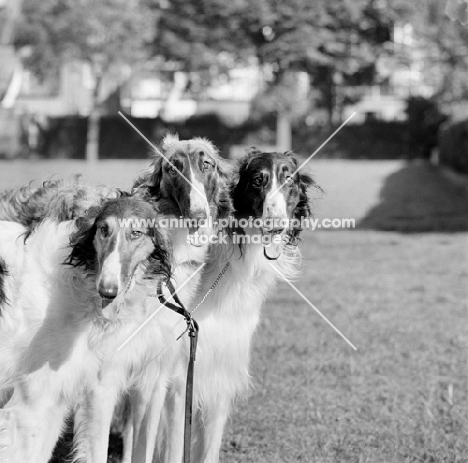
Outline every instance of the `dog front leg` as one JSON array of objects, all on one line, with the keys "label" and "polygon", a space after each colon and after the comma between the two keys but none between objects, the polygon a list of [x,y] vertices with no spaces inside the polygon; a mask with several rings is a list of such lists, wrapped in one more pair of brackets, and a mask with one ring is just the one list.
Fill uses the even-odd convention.
[{"label": "dog front leg", "polygon": [[159,425],[167,388],[166,386],[167,382],[166,378],[158,377],[155,381],[152,388],[137,391],[132,395],[131,408],[132,406],[133,425],[134,433],[133,438],[132,463],[144,463],[153,461],[154,456]]},{"label": "dog front leg", "polygon": [[123,446],[123,452],[122,459],[121,463],[131,463],[132,456],[133,438],[134,429],[133,422],[133,414],[131,406],[131,398],[129,398],[130,406],[130,413],[125,417],[125,421],[123,430],[122,434]]},{"label": "dog front leg", "polygon": [[165,463],[181,463],[183,458],[184,442],[185,405],[185,382],[178,382],[171,387],[170,394],[167,394],[164,406],[165,422],[166,428],[163,433],[166,440],[163,445],[163,457],[161,461]]},{"label": "dog front leg", "polygon": [[109,436],[112,418],[117,399],[118,391],[107,382],[107,385],[101,384],[94,386],[91,391],[85,392],[82,400],[75,414],[75,437],[76,461],[90,463],[107,463]]},{"label": "dog front leg", "polygon": [[220,450],[225,426],[229,415],[231,401],[226,398],[214,404],[213,402],[208,409],[204,411],[204,416],[202,426],[197,426],[197,431],[202,433],[202,437],[197,439],[197,444],[194,450],[194,454],[193,463],[218,463]]},{"label": "dog front leg", "polygon": [[13,394],[8,402],[0,412],[0,459],[1,463],[11,461],[11,463],[22,462],[47,463],[51,457],[54,448],[61,433],[68,409],[66,405],[62,402],[50,391],[39,393],[31,385],[29,381],[25,380],[18,383]]}]

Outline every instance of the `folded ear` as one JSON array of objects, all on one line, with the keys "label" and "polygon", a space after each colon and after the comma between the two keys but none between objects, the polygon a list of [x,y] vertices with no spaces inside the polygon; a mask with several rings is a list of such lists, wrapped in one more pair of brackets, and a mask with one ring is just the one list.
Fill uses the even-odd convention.
[{"label": "folded ear", "polygon": [[145,189],[149,189],[152,195],[156,197],[158,195],[163,174],[162,169],[162,165],[163,161],[162,157],[158,155],[153,161],[149,168],[138,178],[135,181],[133,185],[133,190],[142,188]]},{"label": "folded ear", "polygon": [[[313,177],[305,173],[298,172],[297,174],[299,179],[299,200],[293,212],[293,216],[300,224],[302,219],[306,219],[312,216],[311,203],[308,192],[312,188],[322,191],[313,178]],[[302,230],[300,227],[290,231],[291,244],[297,244],[297,240]],[[293,158],[296,164],[297,166],[297,160]]]},{"label": "folded ear", "polygon": [[[172,245],[171,240],[167,237],[167,232],[165,228],[152,227],[148,230],[154,246],[153,250],[147,259],[147,264],[145,270],[146,277],[150,278],[157,275],[162,276],[165,281],[169,281],[172,275],[172,263],[173,258],[172,253]],[[155,217],[157,213],[157,209],[155,206]]]},{"label": "folded ear", "polygon": [[101,207],[90,207],[86,216],[78,218],[75,222],[76,226],[76,230],[70,237],[71,252],[65,261],[66,264],[76,267],[82,265],[85,269],[96,270],[97,256],[93,241],[96,231],[96,223]]},{"label": "folded ear", "polygon": [[214,200],[217,210],[217,218],[222,218],[227,217],[234,211],[231,194],[234,183],[237,183],[233,165],[225,159],[219,158],[217,161],[217,170],[219,177],[218,182],[217,193]]},{"label": "folded ear", "polygon": [[221,179],[221,181],[225,182],[227,184],[231,184],[234,173],[234,170],[233,163],[227,160],[222,158],[218,158],[217,161],[217,171]]},{"label": "folded ear", "polygon": [[306,174],[302,173],[298,173],[299,179],[299,201],[294,211],[294,217],[300,220],[302,218],[308,218],[312,215],[310,201],[308,195],[308,191],[309,187],[315,183],[312,177]]}]

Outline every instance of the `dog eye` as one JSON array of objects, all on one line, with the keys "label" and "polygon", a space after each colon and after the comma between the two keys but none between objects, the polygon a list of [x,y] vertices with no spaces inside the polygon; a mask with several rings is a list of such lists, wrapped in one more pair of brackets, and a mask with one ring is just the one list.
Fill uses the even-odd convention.
[{"label": "dog eye", "polygon": [[102,225],[99,230],[102,237],[105,238],[109,235],[109,229],[107,225]]},{"label": "dog eye", "polygon": [[211,170],[212,166],[213,167],[212,163],[211,163],[208,161],[204,161],[203,166],[203,171],[205,172]]},{"label": "dog eye", "polygon": [[176,171],[175,167],[171,166],[169,169],[169,171],[171,174],[175,174],[177,173],[177,169]]},{"label": "dog eye", "polygon": [[286,176],[285,180],[285,184],[286,183],[290,185],[293,184],[293,177],[291,176]]},{"label": "dog eye", "polygon": [[253,185],[258,187],[262,185],[263,183],[263,178],[262,176],[258,176],[254,178],[252,184],[253,182]]},{"label": "dog eye", "polygon": [[135,230],[132,230],[131,233],[131,239],[134,240],[135,240],[139,238],[143,235],[143,232]]}]

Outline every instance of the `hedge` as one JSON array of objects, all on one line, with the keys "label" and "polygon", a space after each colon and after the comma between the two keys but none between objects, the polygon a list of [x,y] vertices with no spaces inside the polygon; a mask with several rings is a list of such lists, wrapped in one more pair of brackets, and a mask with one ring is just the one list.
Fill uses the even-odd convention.
[{"label": "hedge", "polygon": [[441,164],[445,165],[458,172],[468,174],[468,119],[460,122],[446,124],[442,126],[439,132],[439,160]]},{"label": "hedge", "polygon": [[[193,117],[182,123],[167,123],[161,119],[129,118],[141,132],[153,142],[158,143],[168,131],[178,133],[183,140],[197,136],[207,137],[227,156],[232,145],[248,145],[252,144],[275,145],[275,120],[270,118],[259,121],[250,121],[238,127],[231,127],[225,124],[215,115]],[[376,121],[360,125],[350,125],[345,127],[322,149],[317,157],[328,158],[367,159],[397,159],[406,157],[408,153],[407,144],[407,134],[405,124],[394,122],[389,123]],[[63,158],[82,159],[85,155],[87,118],[74,117],[52,118],[46,128],[42,130],[41,139],[38,149],[39,156],[50,158]],[[151,147],[119,116],[106,116],[101,119],[100,142],[100,151],[99,155],[101,159],[146,158]],[[304,124],[295,124],[293,128],[293,149],[297,154],[306,155],[314,152],[333,131],[322,127],[310,127]]]}]

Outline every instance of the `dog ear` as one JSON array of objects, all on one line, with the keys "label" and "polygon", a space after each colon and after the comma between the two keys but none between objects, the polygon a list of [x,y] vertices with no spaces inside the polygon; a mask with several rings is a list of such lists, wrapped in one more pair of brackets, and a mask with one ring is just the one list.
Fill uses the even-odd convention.
[{"label": "dog ear", "polygon": [[[248,175],[246,175],[253,159],[253,154],[247,154],[239,159],[235,168],[231,183],[231,194],[234,209],[239,212],[245,210],[246,208],[250,210],[250,205],[246,203],[249,201],[246,197],[246,193],[248,186]],[[259,151],[255,151],[255,154],[262,153]]]},{"label": "dog ear", "polygon": [[147,183],[150,188],[153,189],[159,190],[163,175],[163,158],[158,155],[154,160],[151,167],[151,172],[150,177]]},{"label": "dog ear", "polygon": [[160,187],[163,175],[162,166],[163,168],[163,161],[162,157],[158,155],[153,161],[150,167],[134,182],[133,187],[133,191],[140,189],[145,189],[149,190],[150,195],[154,197],[159,197]]},{"label": "dog ear", "polygon": [[[311,188],[321,191],[322,190],[317,184],[311,175],[300,171],[296,173],[299,181],[299,200],[293,212],[293,217],[301,223],[301,219],[307,219],[312,216],[311,203],[308,193]],[[296,243],[302,229],[300,228],[291,230],[289,234],[292,239],[292,243]],[[296,170],[299,165],[298,161],[294,156],[293,151],[289,151],[284,154],[291,158],[294,163]]]},{"label": "dog ear", "polygon": [[[172,247],[170,239],[168,238],[166,229],[162,229],[157,226],[152,226],[148,231],[153,243],[153,249],[151,253],[148,257],[145,272],[146,278],[151,278],[157,275],[162,276],[165,281],[169,281],[172,275]],[[158,217],[156,204],[154,204],[155,213],[153,217]]]},{"label": "dog ear", "polygon": [[312,214],[308,194],[308,190],[310,186],[314,184],[313,178],[306,174],[298,173],[299,179],[299,200],[297,205],[293,213],[295,218],[299,219],[304,218],[309,218]]},{"label": "dog ear", "polygon": [[[311,203],[308,193],[311,188],[323,192],[323,190],[317,184],[314,179],[310,175],[303,173],[296,173],[299,177],[299,200],[293,212],[293,217],[302,224],[302,219],[307,219],[312,216]],[[289,234],[291,238],[291,244],[296,244],[302,229],[300,226],[299,228],[291,230]]]},{"label": "dog ear", "polygon": [[82,266],[86,269],[96,270],[97,256],[93,241],[96,233],[96,222],[99,216],[100,207],[91,207],[86,215],[75,220],[76,230],[70,237],[70,242],[71,252],[64,263],[75,267]]},{"label": "dog ear", "polygon": [[234,187],[234,182],[237,183],[237,179],[233,167],[231,163],[224,159],[217,159],[217,170],[219,177],[218,193],[216,198],[217,218],[225,218],[232,214],[234,209],[231,194]]}]

